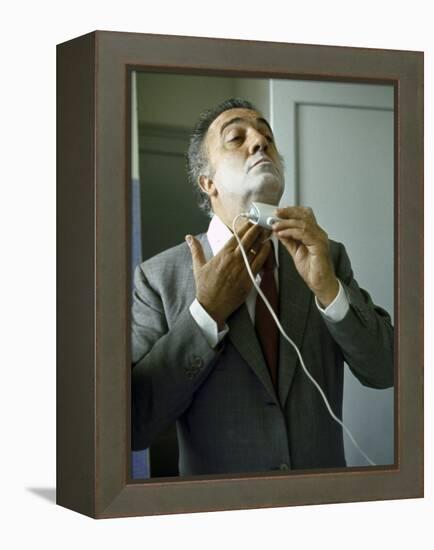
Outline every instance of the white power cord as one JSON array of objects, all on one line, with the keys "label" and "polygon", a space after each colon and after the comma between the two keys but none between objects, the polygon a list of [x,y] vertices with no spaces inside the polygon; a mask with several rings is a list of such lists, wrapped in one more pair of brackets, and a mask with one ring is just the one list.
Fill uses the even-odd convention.
[{"label": "white power cord", "polygon": [[317,389],[322,397],[331,416],[344,430],[354,445],[367,461],[370,465],[374,466],[376,465],[360,447],[353,436],[350,431],[340,419],[334,414],[322,389],[306,368],[300,352],[296,345],[286,333],[282,327],[272,307],[256,282],[255,277],[252,273],[248,259],[242,243],[236,231],[235,226],[237,219],[243,217],[247,217],[248,213],[241,213],[234,218],[232,224],[233,233],[235,236],[239,245],[248,272],[254,286],[266,305],[284,338],[290,343],[295,350],[297,354],[304,371],[307,376]]}]

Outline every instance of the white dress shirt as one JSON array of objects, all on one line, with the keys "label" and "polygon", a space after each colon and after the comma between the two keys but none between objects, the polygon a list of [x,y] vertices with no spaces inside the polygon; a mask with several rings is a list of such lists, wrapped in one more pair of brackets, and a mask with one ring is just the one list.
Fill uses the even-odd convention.
[{"label": "white dress shirt", "polygon": [[[219,332],[217,324],[197,300],[196,298],[190,306],[190,312],[193,318],[202,331],[210,346],[214,347],[222,340],[229,330],[229,328],[226,324],[223,330]],[[232,237],[232,233],[229,229],[221,220],[218,216],[214,214],[208,227],[207,236],[213,255],[216,255],[224,246],[228,240]],[[338,294],[331,304],[324,309],[320,306],[316,296],[315,299],[316,305],[323,316],[333,322],[338,322],[344,318],[349,308],[348,300],[341,283],[338,278],[339,288]],[[255,321],[255,310],[257,294],[256,288],[252,286],[245,303],[253,325]],[[278,240],[275,235],[271,235],[276,263],[274,273],[277,287],[278,289]],[[256,275],[256,282],[260,286],[262,275],[262,271]]]}]

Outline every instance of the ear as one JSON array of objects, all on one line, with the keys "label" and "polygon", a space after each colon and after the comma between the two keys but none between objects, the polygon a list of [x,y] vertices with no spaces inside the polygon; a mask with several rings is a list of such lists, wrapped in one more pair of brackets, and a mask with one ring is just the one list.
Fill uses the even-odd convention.
[{"label": "ear", "polygon": [[210,198],[213,197],[217,197],[218,193],[218,192],[213,180],[208,176],[204,175],[200,175],[198,179],[198,183],[201,189],[206,193],[207,193]]}]

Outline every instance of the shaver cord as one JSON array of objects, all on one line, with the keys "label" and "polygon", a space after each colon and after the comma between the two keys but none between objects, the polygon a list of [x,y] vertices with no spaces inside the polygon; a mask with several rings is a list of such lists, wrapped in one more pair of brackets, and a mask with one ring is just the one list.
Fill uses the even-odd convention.
[{"label": "shaver cord", "polygon": [[290,343],[295,350],[297,354],[304,371],[307,376],[317,389],[322,397],[330,415],[343,429],[354,445],[367,461],[370,465],[374,466],[376,465],[362,449],[357,443],[350,431],[340,419],[334,414],[322,389],[307,369],[302,358],[300,351],[296,345],[286,333],[282,327],[272,307],[256,282],[250,267],[249,261],[240,238],[236,232],[235,225],[238,218],[247,217],[247,213],[240,213],[233,219],[232,226],[233,232],[239,245],[248,272],[254,286],[266,305],[276,323],[276,324],[284,338]]}]

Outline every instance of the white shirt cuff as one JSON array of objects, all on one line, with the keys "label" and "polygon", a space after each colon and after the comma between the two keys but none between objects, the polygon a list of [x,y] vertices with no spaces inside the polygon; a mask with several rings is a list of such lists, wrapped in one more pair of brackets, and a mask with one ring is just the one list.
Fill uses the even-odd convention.
[{"label": "white shirt cuff", "polygon": [[342,320],[345,316],[348,311],[349,307],[349,302],[340,280],[338,278],[339,288],[338,293],[336,297],[325,309],[321,307],[316,297],[315,296],[315,301],[318,308],[323,315],[329,320],[333,322],[338,322]]},{"label": "white shirt cuff", "polygon": [[218,326],[216,322],[208,313],[199,302],[195,298],[189,309],[194,320],[201,330],[205,338],[211,347],[215,348],[229,331],[229,327],[225,324],[223,331],[218,332]]}]

